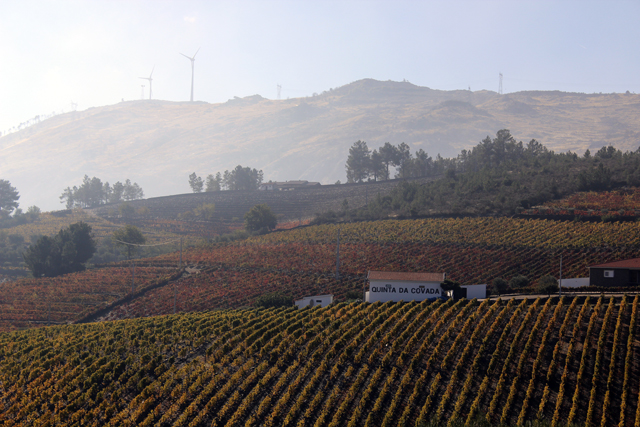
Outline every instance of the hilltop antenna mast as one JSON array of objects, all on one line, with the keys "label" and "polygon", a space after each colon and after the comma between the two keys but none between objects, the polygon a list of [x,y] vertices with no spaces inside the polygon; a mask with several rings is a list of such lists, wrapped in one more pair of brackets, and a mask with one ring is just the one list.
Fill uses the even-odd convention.
[{"label": "hilltop antenna mast", "polygon": [[194,66],[195,58],[200,48],[199,47],[195,54],[194,53],[193,58],[181,53],[179,53],[189,59],[191,61],[192,69],[191,89],[191,93],[190,100],[192,103],[194,99],[193,95],[194,85]]},{"label": "hilltop antenna mast", "polygon": [[503,94],[503,87],[502,80],[503,82],[503,77],[502,73],[499,73],[499,87],[498,92],[499,94]]},{"label": "hilltop antenna mast", "polygon": [[148,78],[146,77],[139,77],[140,79],[144,79],[149,81],[150,92],[149,93],[149,98],[151,101],[152,97],[152,75],[155,68],[155,65],[154,65],[151,72],[150,76]]},{"label": "hilltop antenna mast", "polygon": [[281,92],[282,86],[279,84],[277,84],[277,100],[280,100],[281,98]]}]

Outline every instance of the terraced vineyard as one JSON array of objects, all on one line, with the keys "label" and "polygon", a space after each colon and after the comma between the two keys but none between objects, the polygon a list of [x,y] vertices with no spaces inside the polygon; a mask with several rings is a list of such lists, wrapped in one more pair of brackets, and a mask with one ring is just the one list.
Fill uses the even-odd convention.
[{"label": "terraced vineyard", "polygon": [[[379,194],[383,196],[392,191],[401,180],[390,180],[372,183],[331,185],[325,185],[298,189],[291,191],[231,191],[209,192],[152,198],[127,202],[136,209],[147,208],[151,217],[167,220],[174,220],[181,214],[192,210],[203,204],[215,204],[216,209],[214,214],[215,220],[224,221],[242,220],[244,214],[257,204],[266,203],[282,221],[292,221],[309,218],[320,212],[325,212],[329,210],[340,211],[343,203],[347,199],[350,208],[365,206],[368,200],[375,198]],[[105,217],[111,217],[116,215],[114,206],[106,205],[90,210],[95,214]],[[410,181],[425,182],[433,180],[433,178],[417,178]]]},{"label": "terraced vineyard", "polygon": [[[601,223],[529,220],[502,218],[394,220],[350,224],[315,226],[280,232],[236,242],[195,247],[184,251],[181,258],[190,266],[189,271],[178,271],[180,255],[176,253],[136,261],[135,294],[131,294],[131,269],[128,263],[49,280],[25,280],[0,284],[1,331],[53,322],[70,322],[88,316],[92,319],[118,319],[170,314],[174,312],[249,307],[263,293],[282,290],[296,299],[311,295],[333,293],[337,301],[344,301],[348,292],[364,292],[368,270],[446,272],[448,278],[465,284],[490,283],[496,276],[506,279],[523,274],[535,283],[543,275],[559,276],[559,257],[563,255],[563,277],[587,277],[589,265],[637,257],[640,252],[640,222]],[[335,279],[337,231],[340,230],[340,280]]]},{"label": "terraced vineyard", "polygon": [[167,282],[175,271],[157,267],[136,267],[134,280],[132,268],[118,267],[111,267],[75,273],[55,278],[23,279],[17,281],[0,283],[0,331],[5,331],[30,327],[70,322],[78,319],[130,294],[134,284],[137,290]]},{"label": "terraced vineyard", "polygon": [[7,425],[63,425],[288,426],[419,426],[431,421],[450,426],[488,420],[491,424],[520,425],[539,420],[562,426],[569,422],[581,425],[632,426],[640,419],[639,393],[638,298],[599,298],[517,300],[366,304],[337,304],[325,309],[222,310],[81,325],[59,326],[0,334],[0,421]]},{"label": "terraced vineyard", "polygon": [[585,216],[598,216],[607,215],[614,216],[636,217],[640,216],[640,188],[632,187],[617,190],[598,192],[579,192],[565,198],[548,202],[542,206],[524,211],[525,214],[540,215]]}]

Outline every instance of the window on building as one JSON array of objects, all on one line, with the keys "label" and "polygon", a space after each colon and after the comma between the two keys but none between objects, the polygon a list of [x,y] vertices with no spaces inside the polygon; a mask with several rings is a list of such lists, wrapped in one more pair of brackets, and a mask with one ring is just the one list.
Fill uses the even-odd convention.
[{"label": "window on building", "polygon": [[607,278],[613,278],[614,276],[614,270],[604,270],[604,277]]}]

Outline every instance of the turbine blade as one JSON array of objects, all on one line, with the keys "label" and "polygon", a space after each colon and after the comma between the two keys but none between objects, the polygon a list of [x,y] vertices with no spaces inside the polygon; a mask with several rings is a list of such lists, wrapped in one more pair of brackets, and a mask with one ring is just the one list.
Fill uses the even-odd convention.
[{"label": "turbine blade", "polygon": [[151,73],[149,77],[149,79],[151,79],[153,72],[155,68],[155,64],[152,69]]},{"label": "turbine blade", "polygon": [[179,53],[182,55],[187,58],[191,60],[192,60],[194,59],[182,53]]},{"label": "turbine blade", "polygon": [[194,60],[196,56],[199,51],[200,47],[199,47],[195,54],[194,53],[193,58]]}]

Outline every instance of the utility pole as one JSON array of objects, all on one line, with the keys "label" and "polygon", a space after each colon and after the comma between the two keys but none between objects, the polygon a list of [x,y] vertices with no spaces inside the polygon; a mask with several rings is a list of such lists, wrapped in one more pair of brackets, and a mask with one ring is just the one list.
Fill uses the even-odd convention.
[{"label": "utility pole", "polygon": [[132,277],[132,287],[131,291],[132,295],[134,293],[135,285],[135,260],[133,260]]},{"label": "utility pole", "polygon": [[340,229],[338,229],[337,241],[336,260],[336,280],[340,280],[339,266],[340,268],[340,256],[339,252],[340,246]]},{"label": "utility pole", "polygon": [[180,242],[180,251],[179,264],[179,268],[183,267],[182,266],[182,258],[183,242],[183,238],[181,235]]},{"label": "utility pole", "polygon": [[562,294],[562,254],[560,254],[560,261],[559,286],[559,295],[561,298]]}]

